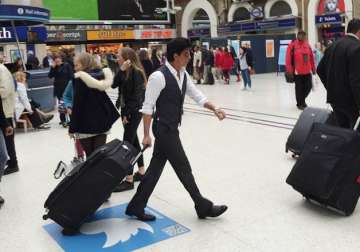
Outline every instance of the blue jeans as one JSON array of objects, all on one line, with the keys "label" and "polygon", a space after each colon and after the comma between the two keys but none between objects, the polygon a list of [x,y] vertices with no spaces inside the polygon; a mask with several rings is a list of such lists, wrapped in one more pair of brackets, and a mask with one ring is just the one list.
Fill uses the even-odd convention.
[{"label": "blue jeans", "polygon": [[249,69],[244,69],[246,70],[241,70],[242,77],[244,82],[244,87],[245,87],[249,86],[247,87],[251,88],[251,80],[250,73]]},{"label": "blue jeans", "polygon": [[4,171],[5,167],[6,164],[9,159],[6,146],[5,141],[4,135],[2,130],[0,128],[0,182]]}]

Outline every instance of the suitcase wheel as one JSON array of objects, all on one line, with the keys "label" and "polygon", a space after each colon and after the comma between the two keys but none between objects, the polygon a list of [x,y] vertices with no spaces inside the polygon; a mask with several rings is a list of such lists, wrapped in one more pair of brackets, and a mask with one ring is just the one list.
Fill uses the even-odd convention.
[{"label": "suitcase wheel", "polygon": [[304,199],[309,202],[310,202],[310,198],[308,196],[304,195],[303,194]]},{"label": "suitcase wheel", "polygon": [[42,219],[43,217],[43,220],[45,220],[49,219],[48,215],[44,214],[46,215],[43,215]]},{"label": "suitcase wheel", "polygon": [[350,212],[344,212],[345,216],[347,217],[351,216],[353,212],[352,211]]}]

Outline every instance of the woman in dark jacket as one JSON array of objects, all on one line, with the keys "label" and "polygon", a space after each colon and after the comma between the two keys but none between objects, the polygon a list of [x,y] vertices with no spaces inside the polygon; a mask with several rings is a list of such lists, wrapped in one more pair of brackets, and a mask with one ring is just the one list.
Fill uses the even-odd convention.
[{"label": "woman in dark jacket", "polygon": [[79,139],[82,146],[85,151],[87,158],[97,148],[105,144],[107,136],[113,124],[120,116],[118,112],[112,103],[105,90],[110,87],[113,79],[113,76],[111,70],[107,68],[101,70],[92,55],[85,53],[81,53],[75,60],[75,77],[73,81],[73,104],[69,132],[71,134],[77,139]]},{"label": "woman in dark jacket", "polygon": [[[142,118],[142,114],[138,111],[141,109],[145,94],[145,87],[147,80],[145,73],[137,55],[133,49],[129,48],[123,48],[119,50],[118,58],[118,62],[120,66],[120,70],[115,77],[112,87],[119,89],[119,97],[116,103],[118,107],[121,107],[121,114],[124,130],[123,140],[132,143],[140,152],[141,148],[137,134],[137,130]],[[137,171],[133,177],[133,170],[131,170],[125,180],[118,185],[113,192],[119,192],[134,189],[134,181],[140,181],[143,177],[145,172],[143,156],[141,156],[138,161],[138,173]]]},{"label": "woman in dark jacket", "polygon": [[[53,60],[54,60],[52,65],[51,66],[50,71],[48,75],[49,78],[54,78],[54,96],[58,99],[58,103],[61,99],[62,101],[62,96],[69,81],[73,79],[73,71],[71,66],[67,63],[63,63],[63,59],[58,55],[55,55]],[[65,127],[67,126],[66,122],[66,118],[64,113],[60,113],[60,124],[61,124]]]},{"label": "woman in dark jacket", "polygon": [[161,59],[159,55],[158,56],[158,52],[157,48],[153,48],[155,49],[152,49],[152,54],[151,59],[153,66],[153,70],[156,71],[161,65]]},{"label": "woman in dark jacket", "polygon": [[140,60],[146,74],[147,80],[149,77],[153,72],[153,66],[152,62],[149,57],[147,50],[142,49],[141,51],[140,49],[139,56]]}]

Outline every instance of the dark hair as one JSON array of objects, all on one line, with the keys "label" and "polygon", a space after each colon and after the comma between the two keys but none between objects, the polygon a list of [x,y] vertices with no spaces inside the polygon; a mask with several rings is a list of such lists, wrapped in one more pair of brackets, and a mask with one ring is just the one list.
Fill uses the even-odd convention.
[{"label": "dark hair", "polygon": [[143,49],[142,48],[139,52],[139,57],[141,61],[149,60],[149,55],[147,50]]},{"label": "dark hair", "polygon": [[237,58],[237,55],[235,50],[233,46],[231,46],[230,49],[230,53],[232,54],[233,58]]},{"label": "dark hair", "polygon": [[169,62],[173,62],[174,60],[174,55],[176,54],[180,55],[184,50],[192,48],[191,47],[191,41],[185,38],[176,38],[172,40],[167,44],[167,59]]},{"label": "dark hair", "polygon": [[152,51],[152,57],[156,57],[157,55],[157,48],[153,48]]},{"label": "dark hair", "polygon": [[300,35],[300,34],[305,35],[306,35],[306,32],[303,30],[299,30],[297,34]]},{"label": "dark hair", "polygon": [[360,19],[356,18],[355,18],[351,20],[348,25],[347,29],[347,33],[350,33],[355,34],[360,31]]}]

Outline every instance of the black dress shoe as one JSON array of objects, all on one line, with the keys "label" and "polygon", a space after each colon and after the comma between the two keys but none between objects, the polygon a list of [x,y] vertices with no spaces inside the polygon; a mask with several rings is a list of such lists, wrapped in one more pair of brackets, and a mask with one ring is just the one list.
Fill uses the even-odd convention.
[{"label": "black dress shoe", "polygon": [[118,186],[117,185],[113,191],[114,192],[121,192],[131,190],[135,189],[134,188],[134,182],[129,182],[125,180],[126,181],[122,181]]},{"label": "black dress shoe", "polygon": [[46,130],[52,128],[49,126],[41,125],[37,127],[35,127],[35,129],[40,130]]},{"label": "black dress shoe", "polygon": [[143,179],[145,175],[143,175],[138,172],[136,172],[133,177],[134,181],[135,182],[142,181],[142,179]]},{"label": "black dress shoe", "polygon": [[0,195],[0,206],[4,204],[5,202],[4,197],[3,199]]},{"label": "black dress shoe", "polygon": [[73,236],[79,233],[79,230],[65,228],[62,230],[62,234],[65,236]]},{"label": "black dress shoe", "polygon": [[127,209],[125,213],[127,215],[131,217],[135,216],[137,219],[145,222],[150,221],[155,221],[156,219],[157,218],[153,215],[144,213],[137,214],[139,213],[134,213],[130,211]]},{"label": "black dress shoe", "polygon": [[19,167],[17,165],[15,166],[8,166],[5,170],[3,174],[4,175],[6,175],[17,172],[19,171]]},{"label": "black dress shoe", "polygon": [[221,206],[214,205],[209,211],[207,214],[198,214],[199,219],[205,219],[206,217],[210,217],[214,218],[219,216],[223,214],[228,208],[226,205],[219,205]]}]

